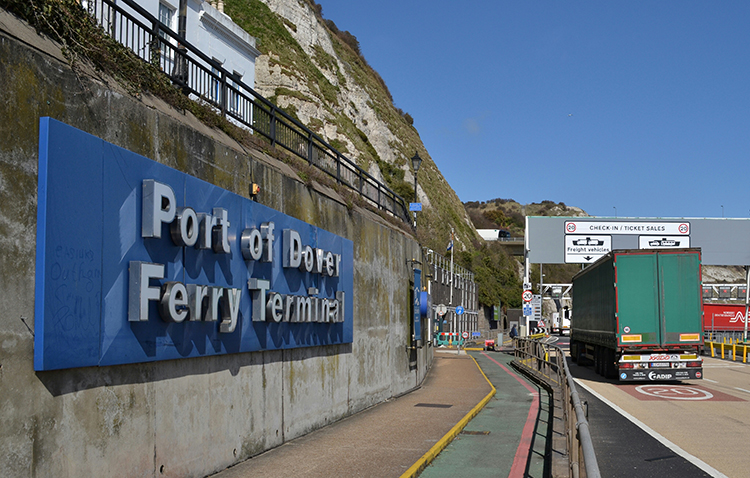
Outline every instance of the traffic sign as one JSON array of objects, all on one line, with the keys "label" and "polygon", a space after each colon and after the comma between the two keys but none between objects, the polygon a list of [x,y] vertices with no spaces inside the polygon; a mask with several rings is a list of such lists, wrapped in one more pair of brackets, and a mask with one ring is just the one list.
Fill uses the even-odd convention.
[{"label": "traffic sign", "polygon": [[533,314],[533,309],[531,305],[529,304],[524,304],[523,307],[523,315],[526,316],[532,316]]},{"label": "traffic sign", "polygon": [[464,312],[464,308],[461,306],[457,306],[455,310],[455,313],[458,315],[462,315]]},{"label": "traffic sign", "polygon": [[533,298],[533,294],[531,290],[525,290],[522,295],[522,298],[524,302],[531,302]]},{"label": "traffic sign", "polygon": [[447,306],[443,304],[440,304],[436,306],[436,312],[440,317],[444,316],[447,312]]},{"label": "traffic sign", "polygon": [[543,321],[541,320],[539,320],[537,324],[540,327],[545,327],[545,325]]},{"label": "traffic sign", "polygon": [[469,336],[469,335],[468,331],[464,331],[463,333],[462,331],[462,337],[463,339],[467,339]]},{"label": "traffic sign", "polygon": [[610,235],[565,235],[565,263],[592,263],[612,250],[612,241]]}]

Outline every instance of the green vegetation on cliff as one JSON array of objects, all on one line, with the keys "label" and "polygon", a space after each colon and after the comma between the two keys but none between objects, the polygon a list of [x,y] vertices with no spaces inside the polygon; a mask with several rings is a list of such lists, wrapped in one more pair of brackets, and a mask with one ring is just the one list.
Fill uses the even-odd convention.
[{"label": "green vegetation on cliff", "polygon": [[[500,302],[509,307],[520,307],[520,263],[497,244],[485,243],[476,233],[475,227],[507,227],[516,235],[523,233],[523,215],[575,215],[564,206],[545,201],[540,205],[527,205],[524,210],[516,202],[497,200],[464,206],[440,172],[423,145],[410,115],[394,105],[392,97],[383,80],[362,57],[356,37],[349,32],[341,32],[332,21],[322,19],[322,8],[311,0],[305,2],[330,36],[334,54],[315,44],[306,50],[293,38],[298,26],[273,12],[261,0],[225,0],[225,10],[236,22],[259,40],[258,46],[270,65],[304,86],[304,92],[279,83],[270,99],[277,103],[284,97],[290,114],[299,117],[302,110],[287,100],[316,105],[323,114],[307,118],[307,125],[326,139],[326,132],[335,131],[329,142],[342,153],[357,160],[361,167],[370,171],[377,170],[390,188],[410,202],[414,196],[410,158],[417,152],[423,159],[418,178],[421,199],[425,205],[418,217],[417,238],[422,245],[444,255],[452,228],[456,234],[455,249],[457,262],[473,272],[478,285],[480,302],[489,305]],[[89,19],[78,0],[0,0],[1,7],[23,18],[36,28],[61,43],[72,64],[85,60],[115,78],[132,94],[153,93],[178,108],[190,111],[209,126],[218,127],[245,144],[260,140],[234,126],[205,105],[190,100],[157,68],[145,62],[110,38]],[[326,176],[297,161],[289,160],[305,183],[327,181]],[[368,102],[356,104],[344,94],[346,89],[353,88],[367,93]],[[386,152],[375,136],[385,132],[372,127],[373,112],[377,122],[385,125],[388,139]],[[367,205],[355,197],[343,193],[348,204]],[[557,274],[553,268],[545,268],[546,281]],[[568,271],[559,274],[562,278]]]}]

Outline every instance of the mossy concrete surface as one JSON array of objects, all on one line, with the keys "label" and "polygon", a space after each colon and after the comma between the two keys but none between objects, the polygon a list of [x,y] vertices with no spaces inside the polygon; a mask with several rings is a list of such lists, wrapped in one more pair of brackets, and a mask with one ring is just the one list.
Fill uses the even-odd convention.
[{"label": "mossy concrete surface", "polygon": [[[0,409],[0,476],[24,477],[205,476],[417,386],[425,376],[432,359],[432,349],[408,350],[411,308],[408,300],[412,270],[407,260],[421,256],[419,246],[410,236],[392,228],[375,214],[348,204],[325,186],[303,183],[288,165],[257,150],[249,151],[220,131],[208,128],[191,116],[147,95],[136,98],[126,93],[112,80],[81,63],[73,71],[57,46],[0,9],[0,235]],[[35,253],[39,118],[47,115],[122,147],[247,197],[252,182],[262,185],[257,201],[354,241],[354,338],[351,344],[107,367],[95,367],[36,373],[33,369]],[[70,184],[71,189],[88,185]]]}]

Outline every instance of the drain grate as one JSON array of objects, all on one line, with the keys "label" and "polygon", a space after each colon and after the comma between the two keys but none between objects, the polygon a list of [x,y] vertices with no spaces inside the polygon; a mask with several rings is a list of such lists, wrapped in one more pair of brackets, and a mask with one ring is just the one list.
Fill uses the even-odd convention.
[{"label": "drain grate", "polygon": [[490,431],[467,431],[465,430],[461,432],[461,434],[466,435],[489,435],[490,433]]},{"label": "drain grate", "polygon": [[415,405],[415,407],[419,407],[438,408],[450,408],[454,405],[450,404],[444,404],[424,403],[419,403]]}]

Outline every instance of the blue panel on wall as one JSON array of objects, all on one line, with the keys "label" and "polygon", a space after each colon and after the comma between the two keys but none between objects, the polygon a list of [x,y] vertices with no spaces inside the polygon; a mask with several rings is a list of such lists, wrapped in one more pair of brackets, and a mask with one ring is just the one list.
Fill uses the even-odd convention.
[{"label": "blue panel on wall", "polygon": [[[95,365],[112,365],[232,353],[349,343],[353,341],[353,242],[94,137],[55,120],[41,118],[37,251],[35,369],[46,370]],[[218,217],[204,229],[187,220],[182,236],[172,228],[180,221],[163,218],[152,234],[144,225],[144,209],[155,215],[177,213],[203,221]],[[243,230],[271,231],[262,237],[264,251],[270,243],[270,257],[245,259],[240,245]],[[285,229],[298,234],[303,266],[284,267]],[[261,281],[266,319],[260,322],[248,281]],[[147,277],[142,286],[133,286],[133,277],[150,266],[164,275]],[[167,196],[144,200],[147,189],[143,181],[153,181]],[[201,237],[196,245],[181,244],[179,237],[194,237],[193,232]],[[217,249],[200,247],[201,241],[225,244]],[[303,265],[307,248],[311,258],[323,258]],[[204,289],[205,298],[194,308],[195,298]],[[132,311],[146,310],[141,321]]]},{"label": "blue panel on wall", "polygon": [[[47,118],[41,118],[40,126],[37,225],[35,329],[35,370],[89,366],[98,364],[100,348],[101,262],[102,229],[99,223],[102,213],[102,191],[101,140],[80,131],[73,142],[67,138],[69,126]],[[75,203],[68,202],[71,196],[77,197]]]}]

